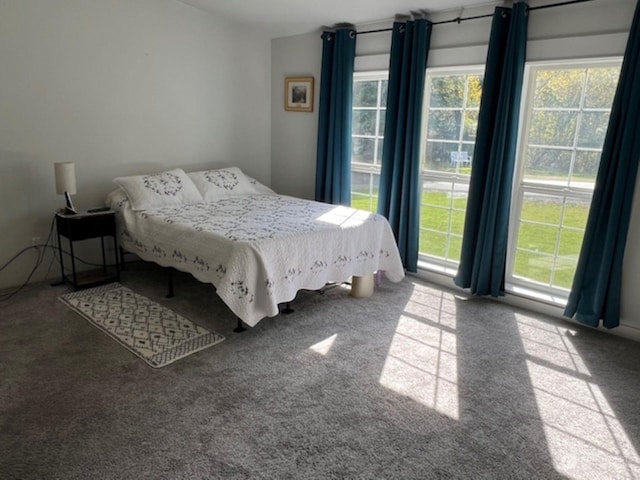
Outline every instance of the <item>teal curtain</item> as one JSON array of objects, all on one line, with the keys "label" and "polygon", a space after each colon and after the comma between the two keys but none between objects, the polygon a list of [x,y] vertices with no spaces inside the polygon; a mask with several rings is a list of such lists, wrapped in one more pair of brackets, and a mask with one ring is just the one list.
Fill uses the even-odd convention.
[{"label": "teal curtain", "polygon": [[353,77],[355,54],[356,34],[353,29],[342,28],[332,32],[323,32],[322,37],[323,43],[318,132],[315,199],[323,202],[346,205],[350,205],[350,194],[351,172],[350,168],[351,152],[351,130]]},{"label": "teal curtain", "polygon": [[504,294],[504,282],[507,248],[508,226],[518,130],[520,103],[525,65],[528,18],[527,3],[516,3],[512,9],[497,7],[494,13],[485,70],[468,198],[459,270],[454,280],[458,286],[470,289],[471,294],[499,296]]},{"label": "teal curtain", "polygon": [[393,26],[383,150],[378,201],[378,212],[387,218],[394,232],[403,262],[408,271],[417,272],[418,246],[419,235],[421,182],[419,152],[420,148],[422,108],[427,60],[432,24],[423,18],[414,21],[394,22]]},{"label": "teal curtain", "polygon": [[569,299],[564,314],[586,324],[597,327],[601,319],[606,328],[619,326],[622,267],[640,155],[640,3],[637,3],[626,49],[618,85],[612,108],[609,124],[605,139],[581,252]]}]

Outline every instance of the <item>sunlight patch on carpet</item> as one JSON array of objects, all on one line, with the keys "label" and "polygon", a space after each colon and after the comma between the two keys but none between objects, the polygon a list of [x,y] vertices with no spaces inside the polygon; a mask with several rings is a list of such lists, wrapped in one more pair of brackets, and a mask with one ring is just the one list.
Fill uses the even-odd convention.
[{"label": "sunlight patch on carpet", "polygon": [[337,337],[337,334],[334,334],[329,337],[309,347],[309,349],[321,354],[326,355],[329,351],[333,345]]},{"label": "sunlight patch on carpet", "polygon": [[459,420],[459,409],[457,339],[455,328],[455,304],[451,295],[440,292],[434,294],[426,290],[415,292],[407,305],[403,316],[399,319],[379,381],[381,385],[408,397],[453,419]]},{"label": "sunlight patch on carpet", "polygon": [[568,478],[637,478],[640,473],[640,458],[602,390],[595,382],[576,348],[571,343],[571,330],[542,322],[537,322],[523,315],[515,315],[524,348],[529,358],[526,362],[546,440],[556,470]]},{"label": "sunlight patch on carpet", "polygon": [[221,335],[205,329],[167,308],[117,283],[112,283],[107,285],[66,294],[59,297],[60,301],[139,357],[152,367],[157,368],[163,367],[189,355],[222,342],[225,338]]}]

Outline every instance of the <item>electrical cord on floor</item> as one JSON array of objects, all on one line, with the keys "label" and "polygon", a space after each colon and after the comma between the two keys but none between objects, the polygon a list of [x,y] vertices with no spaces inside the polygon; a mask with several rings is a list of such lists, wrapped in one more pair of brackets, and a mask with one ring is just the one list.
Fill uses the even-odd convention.
[{"label": "electrical cord on floor", "polygon": [[[53,254],[50,262],[44,277],[47,278],[56,260],[59,262],[59,248],[55,236],[53,235],[55,222],[55,216],[51,223],[45,244],[32,245],[24,248],[18,252],[2,266],[0,266],[0,273],[27,251],[34,249],[38,250],[39,254],[33,267],[25,280],[20,286],[9,292],[0,294],[0,303],[7,301],[24,289],[29,283],[35,273],[42,264],[44,260],[47,249],[51,249]],[[75,261],[89,266],[100,267],[104,265],[87,261],[75,256]],[[115,267],[115,264],[107,264],[106,267]]]},{"label": "electrical cord on floor", "polygon": [[[0,294],[0,302],[7,301],[24,289],[44,260],[47,247],[48,248],[54,248],[50,244],[52,240],[55,218],[53,218],[51,223],[48,235],[45,243],[40,245],[32,245],[24,248],[7,261],[4,265],[0,266],[0,272],[7,268],[12,263],[23,254],[32,249],[38,249],[38,257],[33,267],[24,282],[14,290],[6,293]],[[49,271],[51,266],[50,264]]]}]

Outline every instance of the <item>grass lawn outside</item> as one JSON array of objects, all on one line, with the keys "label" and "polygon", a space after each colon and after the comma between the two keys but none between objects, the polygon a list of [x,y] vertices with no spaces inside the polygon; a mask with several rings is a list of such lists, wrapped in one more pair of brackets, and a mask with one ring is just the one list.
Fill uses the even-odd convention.
[{"label": "grass lawn outside", "polygon": [[[547,285],[570,289],[580,251],[589,208],[587,204],[567,204],[563,206],[561,202],[524,196],[515,258],[514,275]],[[454,262],[459,262],[467,199],[465,194],[452,195],[448,192],[426,191],[422,196],[419,249],[420,253]],[[367,192],[354,191],[352,195],[352,207],[375,212],[377,205],[377,194],[370,198]]]}]

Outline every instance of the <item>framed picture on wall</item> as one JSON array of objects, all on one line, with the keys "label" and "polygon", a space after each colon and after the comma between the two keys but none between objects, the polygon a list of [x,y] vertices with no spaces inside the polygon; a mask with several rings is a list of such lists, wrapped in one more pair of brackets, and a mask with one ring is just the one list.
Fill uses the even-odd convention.
[{"label": "framed picture on wall", "polygon": [[311,77],[285,77],[285,102],[284,107],[286,111],[313,112],[314,88],[314,77],[310,76]]}]

